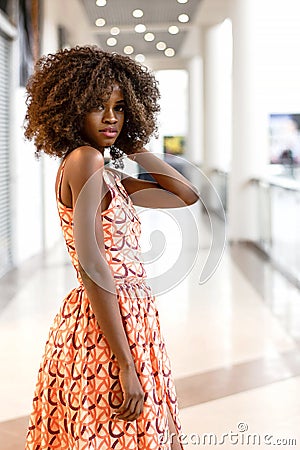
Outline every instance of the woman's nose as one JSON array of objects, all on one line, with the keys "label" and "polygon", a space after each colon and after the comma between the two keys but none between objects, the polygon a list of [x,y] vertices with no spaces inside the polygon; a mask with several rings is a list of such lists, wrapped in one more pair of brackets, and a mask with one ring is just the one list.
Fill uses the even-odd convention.
[{"label": "woman's nose", "polygon": [[106,123],[116,123],[118,120],[113,110],[114,109],[108,109],[104,111],[103,120]]}]

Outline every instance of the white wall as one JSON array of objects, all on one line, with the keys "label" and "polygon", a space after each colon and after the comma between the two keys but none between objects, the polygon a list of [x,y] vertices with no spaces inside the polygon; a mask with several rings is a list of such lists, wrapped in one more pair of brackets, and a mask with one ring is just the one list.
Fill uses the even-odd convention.
[{"label": "white wall", "polygon": [[259,95],[263,98],[267,113],[274,112],[300,113],[300,91],[299,87],[300,71],[299,59],[300,49],[300,4],[299,0],[263,0],[257,4],[258,11],[254,23],[255,31],[254,35],[255,41],[256,62],[258,66],[259,88]]},{"label": "white wall", "polygon": [[196,165],[200,165],[203,161],[204,144],[203,139],[203,126],[204,122],[203,113],[204,115],[203,106],[203,57],[199,55],[191,57],[188,66],[188,73],[189,77],[188,82],[188,107],[189,115],[187,141],[187,151],[186,155],[188,160]]},{"label": "white wall", "polygon": [[28,258],[38,253],[42,250],[43,235],[42,210],[42,200],[41,165],[36,159],[34,155],[35,150],[33,144],[25,140],[23,133],[23,124],[25,113],[25,88],[18,88],[15,92],[13,106],[15,113],[12,119],[15,127],[12,166],[12,183],[13,195],[12,216],[14,235],[14,261],[15,265],[19,265]]},{"label": "white wall", "polygon": [[157,153],[163,153],[163,136],[171,136],[173,135],[186,136],[188,128],[188,113],[187,104],[188,75],[186,70],[161,70],[156,72],[155,76],[159,83],[159,88],[161,96],[160,103],[161,109],[159,117],[159,122],[158,139],[152,140],[151,143],[151,150]]},{"label": "white wall", "polygon": [[231,92],[232,60],[232,35],[231,22],[227,19],[223,23],[207,28],[204,34],[204,100],[205,122],[205,147],[204,168],[209,171],[209,169],[218,169],[227,171],[229,167],[231,156],[231,133],[232,129],[231,102],[232,90]]}]

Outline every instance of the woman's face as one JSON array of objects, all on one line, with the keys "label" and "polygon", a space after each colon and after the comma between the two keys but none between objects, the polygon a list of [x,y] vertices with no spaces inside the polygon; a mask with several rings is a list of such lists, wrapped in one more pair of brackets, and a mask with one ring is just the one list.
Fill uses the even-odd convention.
[{"label": "woman's face", "polygon": [[94,147],[102,151],[106,147],[112,146],[121,132],[124,123],[125,107],[125,103],[122,91],[117,83],[113,88],[111,95],[107,102],[101,104],[96,108],[92,110],[85,115],[82,131],[84,138]]}]

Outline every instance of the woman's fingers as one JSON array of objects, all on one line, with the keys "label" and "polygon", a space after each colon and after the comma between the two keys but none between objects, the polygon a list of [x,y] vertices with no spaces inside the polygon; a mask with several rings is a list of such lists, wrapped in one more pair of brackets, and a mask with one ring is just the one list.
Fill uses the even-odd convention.
[{"label": "woman's fingers", "polygon": [[130,408],[121,415],[118,415],[117,418],[127,421],[133,421],[137,419],[141,413],[142,411],[139,405],[136,405],[136,406],[133,411],[132,408]]},{"label": "woman's fingers", "polygon": [[115,411],[118,418],[124,415],[128,409],[130,405],[131,399],[127,399],[125,398],[122,405]]},{"label": "woman's fingers", "polygon": [[143,399],[133,399],[133,398],[128,402],[124,402],[122,406],[116,411],[116,418],[123,420],[130,421],[136,420],[140,415],[142,413],[143,407]]}]

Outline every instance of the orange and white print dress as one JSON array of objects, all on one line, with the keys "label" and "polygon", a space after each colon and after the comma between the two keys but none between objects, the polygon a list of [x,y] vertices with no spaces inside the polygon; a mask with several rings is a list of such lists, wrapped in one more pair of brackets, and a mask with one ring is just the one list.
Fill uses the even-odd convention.
[{"label": "orange and white print dress", "polygon": [[159,319],[154,296],[146,282],[146,275],[143,265],[137,256],[139,250],[140,222],[131,200],[117,175],[109,170],[104,170],[104,180],[110,191],[112,198],[108,209],[102,212],[102,220],[106,257],[114,277],[120,310],[138,375],[145,394],[144,411],[136,421],[128,422],[115,418],[114,410],[122,404],[122,394],[118,377],[118,364],[100,328],[93,312],[78,271],[78,261],[74,245],[72,220],[73,210],[61,203],[59,193],[64,166],[63,162],[58,185],[57,202],[62,230],[71,259],[77,273],[79,286],[73,289],[64,300],[50,330],[38,378],[26,442],[26,450],[56,449],[61,450],[120,450],[166,450],[171,448],[169,440],[165,438],[168,429],[167,408],[169,408],[178,432],[180,431],[176,393],[171,375],[170,363],[160,329]]}]

